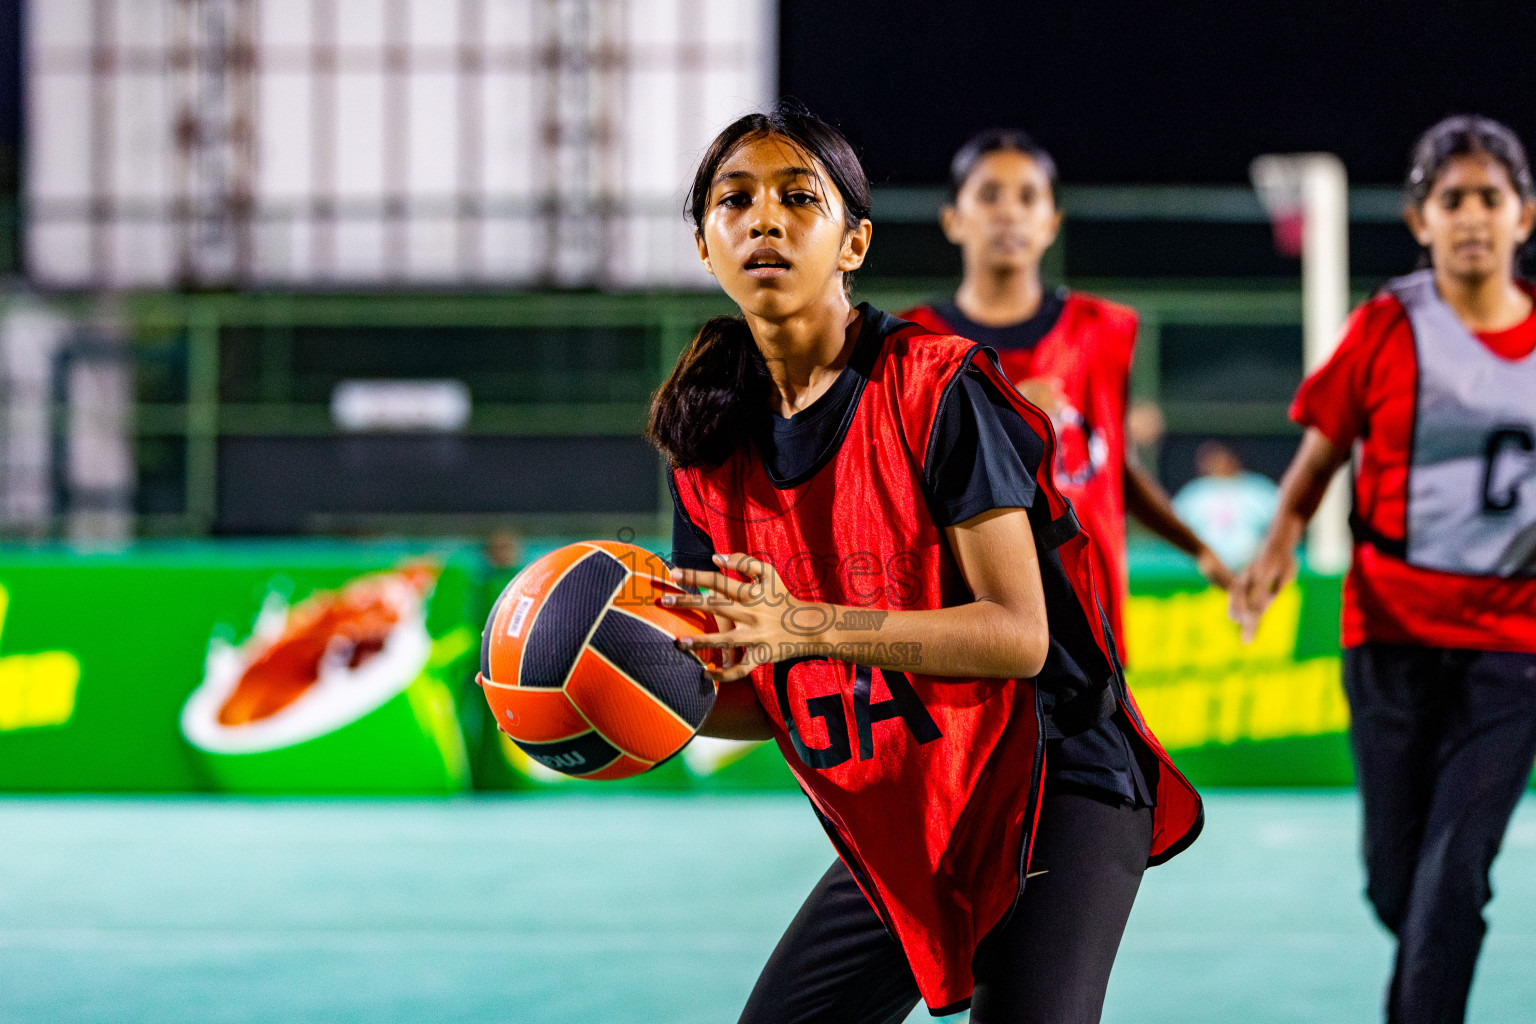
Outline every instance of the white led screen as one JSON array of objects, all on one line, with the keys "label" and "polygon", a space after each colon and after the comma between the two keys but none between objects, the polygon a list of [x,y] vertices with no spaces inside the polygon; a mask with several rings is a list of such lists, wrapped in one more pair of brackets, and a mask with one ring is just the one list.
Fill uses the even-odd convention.
[{"label": "white led screen", "polygon": [[693,163],[718,127],[774,96],[774,0],[30,0],[27,9],[26,259],[32,281],[48,288],[504,286],[694,287],[704,283],[681,212],[684,184]]}]

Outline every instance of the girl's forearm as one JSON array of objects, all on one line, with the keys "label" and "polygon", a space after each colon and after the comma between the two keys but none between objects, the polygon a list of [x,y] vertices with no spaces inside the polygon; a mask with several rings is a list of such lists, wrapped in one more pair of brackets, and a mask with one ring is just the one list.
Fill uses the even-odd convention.
[{"label": "girl's forearm", "polygon": [[776,662],[798,657],[828,657],[885,669],[920,672],[926,675],[971,678],[1033,678],[1044,665],[1049,643],[1045,622],[1035,622],[985,598],[962,605],[930,610],[888,611],[827,604],[802,606],[788,632],[805,637],[781,642],[773,654]]},{"label": "girl's forearm", "polygon": [[[1033,678],[1043,667],[1049,640],[1044,623],[1032,624],[993,601],[979,600],[963,605],[920,611],[890,611],[829,604],[800,603],[785,630],[796,639],[780,640],[771,657],[778,664],[802,657],[828,658],[890,670],[963,678]],[[752,740],[771,738],[771,725],[749,681],[721,683],[714,708],[699,731],[703,735],[727,739]]]},{"label": "girl's forearm", "polygon": [[724,652],[724,662],[709,672],[722,681],[742,678],[753,666],[802,658],[828,658],[888,669],[919,671],[925,675],[970,678],[1033,678],[1043,667],[1049,648],[1046,607],[1027,509],[1009,507],[988,510],[944,530],[958,569],[973,598],[967,604],[927,610],[888,611],[794,598],[771,564],[743,553],[714,556],[722,573],[677,569],[671,575],[679,586],[704,588],[709,594],[663,594],[658,600],[661,605],[712,610],[723,629],[678,641],[685,648],[707,648]]},{"label": "girl's forearm", "polygon": [[1333,476],[1347,459],[1347,450],[1338,449],[1319,431],[1309,427],[1294,458],[1281,480],[1276,512],[1263,545],[1265,550],[1292,552],[1300,542],[1310,521],[1317,511]]}]

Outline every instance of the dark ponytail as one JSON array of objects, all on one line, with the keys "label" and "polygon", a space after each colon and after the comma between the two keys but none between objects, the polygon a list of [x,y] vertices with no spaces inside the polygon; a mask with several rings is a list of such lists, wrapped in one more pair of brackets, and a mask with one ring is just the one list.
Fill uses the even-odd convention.
[{"label": "dark ponytail", "polygon": [[751,433],[754,418],[760,421],[767,412],[770,380],[764,360],[743,317],[717,315],[704,324],[657,393],[651,409],[646,435],[676,467],[701,466],[710,467],[722,464]]},{"label": "dark ponytail", "polygon": [[[653,399],[646,436],[676,467],[715,466],[725,462],[767,414],[771,383],[765,362],[743,317],[719,316],[705,323]],[[842,198],[845,230],[853,230],[870,215],[870,184],[850,143],[834,128],[793,102],[782,102],[768,112],[745,115],[726,127],[711,143],[696,170],[685,209],[697,233],[703,229],[712,184],[721,165],[744,143],[767,136],[779,137],[811,158],[808,164],[825,174]],[[851,285],[851,275],[844,274],[844,287]]]}]

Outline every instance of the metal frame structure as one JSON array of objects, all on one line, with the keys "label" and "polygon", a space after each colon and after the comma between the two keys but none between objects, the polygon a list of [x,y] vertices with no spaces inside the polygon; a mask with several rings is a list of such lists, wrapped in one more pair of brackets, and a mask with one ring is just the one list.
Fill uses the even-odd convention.
[{"label": "metal frame structure", "polygon": [[[175,95],[175,203],[177,276],[183,285],[230,285],[251,280],[254,263],[253,218],[256,182],[255,0],[175,0],[171,58]],[[109,84],[98,74],[93,87],[104,90]],[[104,117],[96,122],[100,133],[108,131]]]}]

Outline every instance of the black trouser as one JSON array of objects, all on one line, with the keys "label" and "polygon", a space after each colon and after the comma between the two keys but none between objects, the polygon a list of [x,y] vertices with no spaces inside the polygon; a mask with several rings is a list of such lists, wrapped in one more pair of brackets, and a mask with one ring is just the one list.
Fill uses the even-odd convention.
[{"label": "black trouser", "polygon": [[[1036,1022],[1043,1024],[1092,1024],[1099,1020],[1110,972],[1152,843],[1152,810],[1116,806],[1074,792],[1048,795],[1042,808],[1028,883],[1010,921],[984,943],[974,962],[973,1024]],[[916,983],[900,946],[891,938],[841,861],[834,863],[808,897],[765,966],[741,1016],[741,1024],[890,1024],[904,1020],[919,1000]]]},{"label": "black trouser", "polygon": [[1344,652],[1344,681],[1352,712],[1351,736],[1364,812],[1363,848],[1368,880],[1367,895],[1381,921],[1398,937],[1398,952],[1387,996],[1387,1020],[1393,1024],[1425,1024],[1463,1021],[1476,960],[1486,928],[1481,912],[1492,896],[1488,873],[1536,758],[1536,655],[1368,643]]}]

